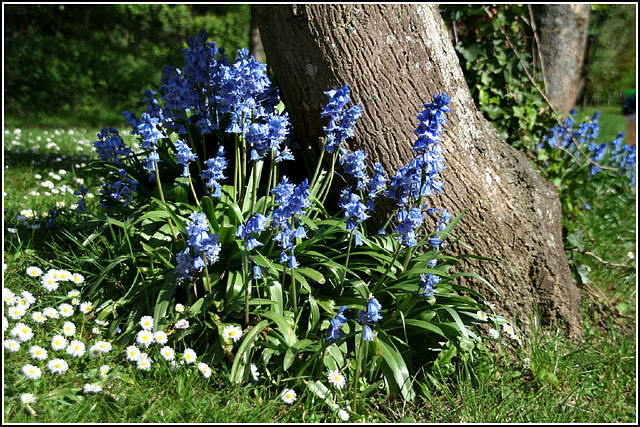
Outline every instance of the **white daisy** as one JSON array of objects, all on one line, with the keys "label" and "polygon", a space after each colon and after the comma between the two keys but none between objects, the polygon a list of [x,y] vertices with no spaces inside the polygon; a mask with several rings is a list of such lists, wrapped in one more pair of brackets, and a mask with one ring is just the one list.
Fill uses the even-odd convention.
[{"label": "white daisy", "polygon": [[96,342],[95,345],[96,346],[98,347],[101,353],[108,353],[112,348],[112,344],[106,341],[101,341],[103,340]]},{"label": "white daisy", "polygon": [[25,376],[29,379],[32,380],[36,380],[41,378],[42,374],[42,372],[40,368],[36,366],[29,364],[27,364],[22,367],[22,371]]},{"label": "white daisy", "polygon": [[291,389],[285,389],[281,394],[281,398],[284,402],[288,404],[292,404],[296,399],[297,395],[295,391]]},{"label": "white daisy", "polygon": [[149,370],[151,366],[151,361],[145,354],[143,358],[142,355],[139,360],[137,362],[137,368],[141,370]]},{"label": "white daisy", "polygon": [[68,321],[63,324],[63,335],[67,336],[68,337],[75,335],[76,329],[76,327],[74,323],[70,321]]},{"label": "white daisy", "polygon": [[84,302],[80,304],[80,312],[87,314],[91,312],[93,309],[93,304],[90,302]]},{"label": "white daisy", "polygon": [[43,314],[45,318],[54,319],[58,319],[59,317],[59,313],[55,308],[49,307],[45,307],[47,308],[43,309]]},{"label": "white daisy", "polygon": [[92,330],[91,330],[94,335],[99,335],[101,332],[100,328],[96,327],[93,327]]},{"label": "white daisy", "polygon": [[477,311],[477,318],[482,321],[488,321],[488,317],[486,313],[481,311]]},{"label": "white daisy", "polygon": [[110,367],[107,365],[102,365],[99,369],[101,377],[106,378],[110,370]]},{"label": "white daisy", "polygon": [[212,372],[211,368],[206,364],[201,362],[201,363],[198,364],[197,367],[200,372],[205,378],[209,378],[211,376]]},{"label": "white daisy", "polygon": [[58,289],[59,285],[58,280],[48,273],[42,277],[41,282],[41,283],[45,290],[52,292]]},{"label": "white daisy", "polygon": [[251,364],[250,367],[252,377],[254,381],[258,381],[259,379],[259,372],[256,366],[257,365]]},{"label": "white daisy", "polygon": [[236,342],[241,338],[242,334],[242,330],[239,326],[235,325],[227,325],[223,331],[223,338],[227,339],[231,339],[235,342]]},{"label": "white daisy", "polygon": [[153,329],[154,321],[153,317],[149,316],[143,316],[140,320],[139,324],[142,328],[143,329],[149,331]]},{"label": "white daisy", "polygon": [[17,323],[10,333],[12,337],[16,338],[23,343],[29,341],[35,335],[30,327],[23,323]]},{"label": "white daisy", "polygon": [[348,421],[350,416],[349,417],[349,413],[346,410],[342,409],[340,409],[337,414],[340,420],[344,422]]},{"label": "white daisy", "polygon": [[58,307],[59,315],[65,318],[71,317],[74,313],[74,307],[71,305],[67,303],[63,303]]},{"label": "white daisy", "polygon": [[32,358],[34,359],[41,360],[45,360],[48,358],[48,354],[47,350],[37,345],[33,345],[29,350],[29,354],[30,353]]},{"label": "white daisy", "polygon": [[126,356],[127,360],[132,361],[138,361],[140,357],[141,353],[139,349],[136,346],[132,345],[126,348]]},{"label": "white daisy", "polygon": [[175,352],[174,351],[171,347],[165,346],[160,351],[160,353],[165,360],[168,361],[173,361],[175,356]]},{"label": "white daisy", "polygon": [[504,324],[503,327],[503,332],[504,332],[510,335],[513,335],[515,332],[514,327],[509,324]]},{"label": "white daisy", "polygon": [[183,353],[185,363],[191,364],[196,362],[197,356],[194,350],[188,348],[184,351],[184,355]]},{"label": "white daisy", "polygon": [[57,272],[58,280],[63,281],[68,281],[71,279],[72,275],[73,274],[66,270],[58,270]]},{"label": "white daisy", "polygon": [[37,323],[41,324],[45,322],[46,320],[42,312],[38,311],[37,312],[33,312],[31,315],[32,320]]},{"label": "white daisy", "polygon": [[80,291],[75,289],[70,291],[67,294],[68,297],[75,298],[80,296]]},{"label": "white daisy", "polygon": [[85,384],[83,388],[84,393],[88,394],[91,393],[99,393],[101,390],[102,392],[102,387],[100,385],[94,384]]},{"label": "white daisy", "polygon": [[490,337],[497,340],[500,336],[499,331],[493,328],[490,328],[488,332]]},{"label": "white daisy", "polygon": [[185,309],[184,305],[179,303],[175,305],[175,311],[179,313],[184,313]]},{"label": "white daisy", "polygon": [[91,359],[92,358],[96,358],[100,356],[101,354],[101,352],[99,348],[94,344],[89,348],[88,353]]},{"label": "white daisy", "polygon": [[175,323],[175,328],[178,329],[186,329],[188,328],[190,324],[189,323],[186,319],[182,319]]},{"label": "white daisy", "polygon": [[80,284],[84,282],[84,276],[78,273],[77,273],[70,275],[70,281],[76,284]]},{"label": "white daisy", "polygon": [[158,331],[154,333],[154,340],[159,344],[163,345],[167,343],[168,339],[168,338],[167,334],[163,331]]},{"label": "white daisy", "polygon": [[52,338],[51,343],[51,345],[52,349],[58,351],[58,350],[62,350],[66,348],[68,343],[67,344],[66,338],[60,335],[56,335]]},{"label": "white daisy", "polygon": [[328,373],[327,378],[330,384],[334,385],[337,389],[341,389],[345,386],[346,382],[346,380],[344,376],[337,370],[333,370]]},{"label": "white daisy", "polygon": [[154,342],[154,334],[147,330],[141,330],[143,331],[139,331],[137,335],[136,340],[138,344],[144,347],[148,347],[150,345]]},{"label": "white daisy", "polygon": [[43,272],[40,268],[33,266],[31,266],[27,268],[26,272],[28,276],[33,277],[38,277],[43,274]]},{"label": "white daisy", "polygon": [[36,402],[36,398],[33,394],[29,393],[23,393],[22,395],[21,393],[20,400],[23,405],[32,404]]},{"label": "white daisy", "polygon": [[22,293],[21,291],[22,298],[30,305],[34,304],[36,301],[36,300],[32,293],[31,293],[27,291],[23,291]]},{"label": "white daisy", "polygon": [[26,312],[26,310],[24,306],[17,305],[12,307],[8,310],[8,315],[11,319],[16,320],[21,319],[24,315]]},{"label": "white daisy", "polygon": [[85,344],[82,342],[78,340],[74,340],[69,343],[69,344],[66,349],[66,352],[73,357],[81,357],[85,354],[86,350]]},{"label": "white daisy", "polygon": [[18,341],[11,339],[7,339],[9,340],[4,340],[4,347],[13,353],[17,352],[20,348],[20,344]]},{"label": "white daisy", "polygon": [[108,321],[104,321],[99,319],[95,319],[95,323],[100,326],[103,327],[105,327],[109,325],[109,323]]},{"label": "white daisy", "polygon": [[61,374],[67,371],[68,367],[68,363],[65,360],[57,358],[48,362],[47,366],[50,371],[54,374]]},{"label": "white daisy", "polygon": [[15,296],[15,295],[12,291],[7,288],[3,288],[3,300],[6,305],[11,305],[13,304],[13,300]]}]

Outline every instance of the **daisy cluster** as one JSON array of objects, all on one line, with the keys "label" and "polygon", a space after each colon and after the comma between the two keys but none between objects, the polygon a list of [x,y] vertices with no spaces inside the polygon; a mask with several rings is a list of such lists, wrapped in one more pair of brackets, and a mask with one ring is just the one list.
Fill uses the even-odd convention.
[{"label": "daisy cluster", "polygon": [[[97,371],[101,378],[105,378],[111,368],[105,363],[113,348],[111,342],[102,337],[103,328],[109,323],[93,317],[94,303],[82,300],[80,291],[75,289],[76,285],[82,285],[84,278],[81,274],[58,269],[50,269],[44,273],[39,267],[31,266],[26,269],[26,276],[38,280],[41,290],[37,292],[38,298],[26,290],[16,292],[3,286],[3,344],[5,351],[5,358],[19,366],[19,375],[26,379],[25,384],[32,389],[20,395],[21,402],[26,405],[37,403],[37,398],[34,393],[41,379],[51,381],[56,378],[69,376],[68,371],[78,366],[89,366],[102,364]],[[85,384],[83,389],[85,393],[96,393],[102,390],[102,384]],[[84,374],[85,378],[93,371],[89,370]]]},{"label": "daisy cluster", "polygon": [[[5,146],[6,168],[10,167],[12,157],[22,157],[26,155],[38,155],[33,166],[52,168],[46,173],[34,173],[31,189],[20,195],[4,195],[18,205],[16,217],[16,225],[33,230],[51,226],[58,215],[70,210],[84,210],[84,204],[95,196],[85,186],[85,179],[76,174],[85,167],[93,157],[91,141],[86,137],[86,131],[68,130],[36,130],[23,132],[20,128],[4,131]],[[68,149],[61,149],[57,142],[64,146],[73,145],[73,153]],[[10,233],[17,233],[17,227],[10,227],[6,230]],[[63,144],[62,139],[68,140]],[[28,202],[32,206],[25,206]],[[80,202],[77,196],[81,196]]]},{"label": "daisy cluster", "polygon": [[522,346],[522,339],[521,334],[517,332],[516,328],[510,324],[507,320],[500,316],[495,315],[496,305],[487,301],[483,303],[493,311],[493,315],[490,315],[483,311],[477,311],[476,316],[479,321],[488,322],[491,318],[495,323],[495,328],[489,328],[488,333],[490,337],[495,340],[500,340],[501,335],[498,329],[501,324],[503,333],[511,340],[521,346]]}]

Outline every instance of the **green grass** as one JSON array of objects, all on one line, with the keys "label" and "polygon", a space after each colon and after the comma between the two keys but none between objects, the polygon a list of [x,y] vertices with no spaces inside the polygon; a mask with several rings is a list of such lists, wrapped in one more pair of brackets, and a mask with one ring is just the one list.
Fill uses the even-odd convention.
[{"label": "green grass", "polygon": [[[625,312],[615,307],[635,302],[635,268],[613,268],[584,255],[583,262],[591,266],[590,286],[598,295],[585,291],[583,296],[585,337],[581,343],[572,343],[566,340],[561,329],[552,328],[540,329],[524,339],[524,346],[520,349],[487,341],[486,349],[476,349],[473,361],[458,362],[452,372],[433,373],[432,379],[422,376],[416,377],[418,396],[413,404],[389,399],[382,390],[364,399],[365,421],[388,422],[585,422],[632,422],[636,419],[635,394],[636,374],[635,308]],[[171,371],[159,361],[149,373],[139,371],[124,359],[122,346],[116,340],[113,351],[102,360],[76,361],[71,372],[52,380],[42,361],[43,379],[31,383],[19,371],[27,361],[29,342],[17,353],[4,352],[4,413],[6,422],[227,422],[337,422],[336,415],[298,381],[295,387],[299,399],[290,407],[280,400],[281,385],[267,383],[264,374],[259,382],[240,386],[229,383],[227,366],[214,366],[212,378],[204,379],[195,368]],[[66,240],[60,228],[28,230],[16,223],[15,216],[21,209],[33,209],[40,213],[52,208],[62,195],[44,195],[40,183],[45,180],[77,189],[75,178],[83,178],[97,196],[100,183],[99,178],[86,172],[81,164],[91,161],[91,143],[99,129],[74,129],[73,133],[23,126],[20,138],[15,137],[13,128],[5,127],[5,200],[4,286],[14,291],[29,290],[37,297],[40,308],[56,304],[35,279],[25,276],[26,266],[35,265],[45,270],[54,266],[80,272],[91,252],[81,253]],[[605,218],[597,211],[586,211],[581,225],[592,232],[599,245],[595,251],[613,262],[627,261],[628,246],[617,244],[610,236],[622,235],[627,243],[635,234],[635,212],[629,198],[611,199],[601,208],[610,212],[611,218]],[[105,362],[112,366],[111,376],[102,382],[107,393],[84,395],[82,385],[97,380],[95,368]],[[19,400],[19,394],[37,389],[38,401],[31,406],[37,415],[32,415]],[[74,221],[74,213],[67,209],[59,220],[65,229]],[[49,172],[58,173],[61,168],[68,172],[58,181],[48,176]],[[60,148],[53,153],[46,146],[48,137]],[[77,199],[71,194],[64,194],[66,208]],[[45,347],[47,343],[43,334],[33,339]],[[601,120],[604,136],[607,117],[604,113]],[[42,331],[48,337],[54,330],[50,328]],[[526,357],[530,358],[530,368],[523,365]],[[7,228],[17,228],[17,233],[7,233]],[[40,191],[40,196],[30,195],[32,190]],[[351,422],[360,417],[352,414]]]},{"label": "green grass", "polygon": [[604,142],[609,142],[615,139],[619,131],[620,132],[625,132],[625,137],[624,142],[627,142],[626,136],[627,132],[627,123],[621,112],[621,106],[592,106],[585,109],[577,109],[576,121],[579,123],[584,117],[592,117],[596,112],[600,111],[600,128],[599,141]]}]

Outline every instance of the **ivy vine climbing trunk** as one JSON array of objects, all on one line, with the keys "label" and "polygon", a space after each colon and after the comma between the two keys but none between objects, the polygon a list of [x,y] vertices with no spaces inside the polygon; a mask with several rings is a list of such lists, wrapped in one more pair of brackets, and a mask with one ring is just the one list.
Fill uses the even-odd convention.
[{"label": "ivy vine climbing trunk", "polygon": [[356,135],[350,143],[351,150],[361,149],[368,153],[370,162],[380,161],[388,172],[394,171],[412,157],[411,148],[415,139],[416,115],[435,93],[445,92],[452,97],[444,139],[446,169],[443,174],[446,191],[429,203],[438,207],[445,207],[455,215],[467,209],[455,232],[471,247],[454,249],[499,259],[500,263],[467,261],[463,268],[483,275],[500,291],[499,297],[482,285],[475,286],[488,300],[496,303],[500,312],[514,319],[527,331],[534,318],[534,305],[539,304],[543,323],[558,322],[565,325],[568,336],[576,338],[581,335],[579,291],[572,280],[563,245],[561,226],[561,206],[554,186],[539,176],[522,154],[505,143],[475,107],[436,5],[314,5],[255,5],[261,35],[267,57],[275,75],[297,136],[303,146],[318,152],[318,139],[323,133],[320,112],[329,98],[322,92],[348,83],[353,101],[360,103],[365,112],[356,125]]}]

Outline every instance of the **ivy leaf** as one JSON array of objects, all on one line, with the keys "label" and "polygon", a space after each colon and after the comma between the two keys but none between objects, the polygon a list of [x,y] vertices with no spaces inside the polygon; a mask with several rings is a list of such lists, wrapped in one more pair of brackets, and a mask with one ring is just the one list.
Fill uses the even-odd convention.
[{"label": "ivy leaf", "polygon": [[570,233],[567,237],[567,241],[572,247],[576,248],[581,252],[585,251],[585,247],[583,243],[584,237],[584,236],[580,230]]}]

